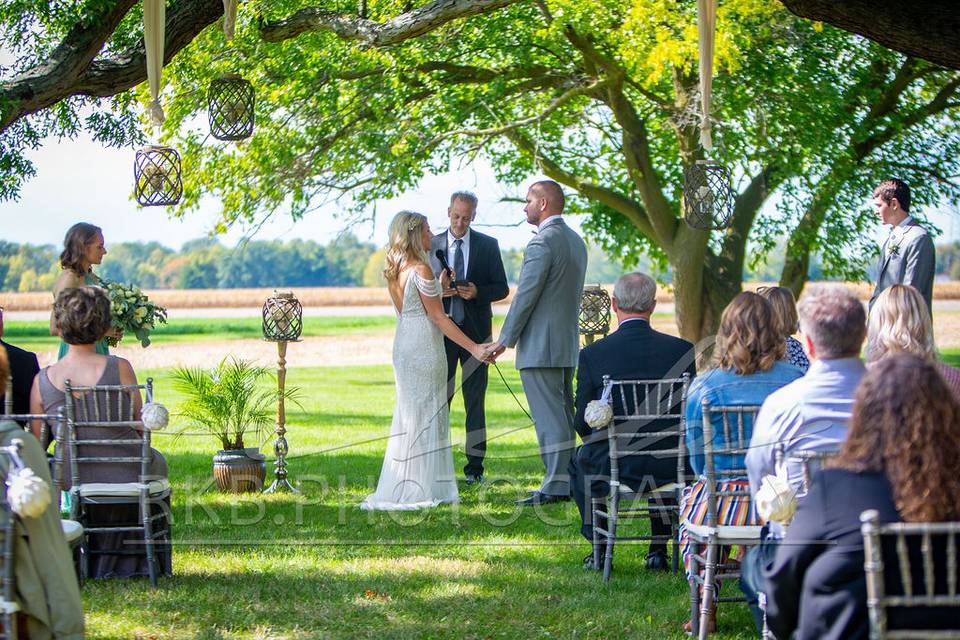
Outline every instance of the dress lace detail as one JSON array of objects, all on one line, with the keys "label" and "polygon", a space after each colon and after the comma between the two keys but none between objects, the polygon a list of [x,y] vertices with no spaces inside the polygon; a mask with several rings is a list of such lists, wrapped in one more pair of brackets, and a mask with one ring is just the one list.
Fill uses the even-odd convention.
[{"label": "dress lace detail", "polygon": [[430,296],[439,296],[441,291],[438,279],[421,278],[415,271],[407,278],[402,297],[402,309],[399,313],[393,349],[393,361],[396,385],[396,404],[386,451],[376,491],[359,506],[369,510],[412,510],[458,501],[458,491],[454,474],[446,393],[446,358],[442,333],[428,318],[418,291]]}]

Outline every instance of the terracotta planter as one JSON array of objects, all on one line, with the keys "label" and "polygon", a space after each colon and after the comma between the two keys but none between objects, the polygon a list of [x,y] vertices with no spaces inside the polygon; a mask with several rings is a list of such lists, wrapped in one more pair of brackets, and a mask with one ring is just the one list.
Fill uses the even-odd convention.
[{"label": "terracotta planter", "polygon": [[257,492],[262,490],[266,473],[265,464],[265,456],[256,449],[249,448],[238,450],[220,450],[213,458],[213,472],[218,488],[221,492],[234,493]]}]

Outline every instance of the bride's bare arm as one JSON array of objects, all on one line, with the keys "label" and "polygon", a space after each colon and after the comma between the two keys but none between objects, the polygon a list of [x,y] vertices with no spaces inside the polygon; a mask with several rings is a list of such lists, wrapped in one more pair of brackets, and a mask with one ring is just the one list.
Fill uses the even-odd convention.
[{"label": "bride's bare arm", "polygon": [[[446,337],[471,353],[473,357],[479,360],[485,360],[487,355],[483,348],[468,337],[462,331],[444,312],[441,300],[439,286],[436,295],[431,295],[418,286],[417,289],[428,317],[443,333]],[[409,277],[418,277],[422,280],[434,281],[434,274],[427,264],[418,264],[413,272]]]}]

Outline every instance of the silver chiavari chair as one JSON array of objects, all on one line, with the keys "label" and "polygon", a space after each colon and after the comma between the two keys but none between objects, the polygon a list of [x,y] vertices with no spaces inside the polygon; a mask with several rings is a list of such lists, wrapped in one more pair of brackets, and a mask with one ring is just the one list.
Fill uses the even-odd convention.
[{"label": "silver chiavari chair", "polygon": [[[605,546],[603,562],[603,579],[606,583],[610,577],[614,547],[616,541],[673,541],[673,571],[677,572],[679,555],[677,529],[679,521],[679,500],[685,481],[685,451],[684,446],[686,397],[691,376],[685,372],[681,377],[655,380],[612,380],[606,375],[603,379],[605,389],[609,385],[614,411],[613,420],[607,431],[610,466],[609,491],[607,496],[591,499],[593,533],[594,567],[600,568],[600,550]],[[624,459],[632,456],[648,456],[677,459],[677,480],[662,486],[646,486],[630,487],[621,478],[621,464]],[[654,516],[656,513],[671,519],[671,535],[624,535],[618,530],[622,521]],[[666,498],[673,498],[673,505],[664,504]]]},{"label": "silver chiavari chair", "polygon": [[[864,564],[867,586],[867,602],[871,640],[960,638],[960,589],[958,583],[957,556],[957,538],[960,533],[960,522],[926,523],[899,523],[881,524],[877,510],[867,510],[860,515],[861,529],[864,541]],[[931,607],[956,608],[952,628],[906,628],[904,624],[891,624],[890,608],[905,611]],[[887,587],[892,584],[898,587],[897,593],[887,593]],[[891,573],[899,575],[899,585],[891,577]],[[912,620],[923,619],[923,615],[911,616]]]}]

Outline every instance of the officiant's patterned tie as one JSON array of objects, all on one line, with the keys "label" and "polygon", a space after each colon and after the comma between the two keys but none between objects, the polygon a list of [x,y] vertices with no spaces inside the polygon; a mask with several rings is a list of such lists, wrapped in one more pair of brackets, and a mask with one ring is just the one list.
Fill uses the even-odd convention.
[{"label": "officiant's patterned tie", "polygon": [[[454,262],[453,267],[456,279],[461,280],[465,280],[464,267],[464,261],[462,249],[463,239],[455,239],[454,244]],[[464,300],[458,296],[452,296],[450,304],[450,312],[452,320],[459,325],[463,323],[465,317]]]}]

